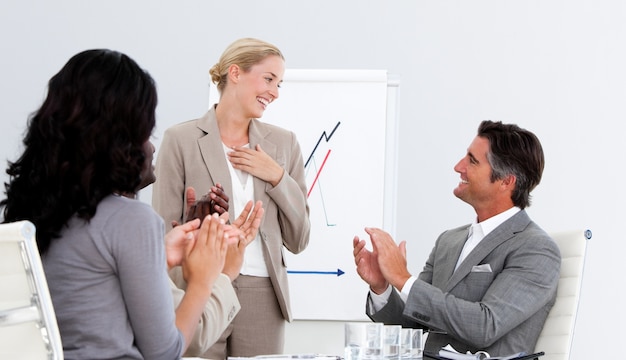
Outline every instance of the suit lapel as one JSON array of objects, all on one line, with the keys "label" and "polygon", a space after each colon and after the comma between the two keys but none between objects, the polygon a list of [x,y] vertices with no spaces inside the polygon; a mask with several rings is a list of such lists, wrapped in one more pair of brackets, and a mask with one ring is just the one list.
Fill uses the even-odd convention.
[{"label": "suit lapel", "polygon": [[[453,272],[443,291],[449,291],[471,272],[473,267],[480,264],[495,248],[512,238],[526,227],[531,220],[523,209],[493,230],[473,249],[459,266],[459,268]],[[455,260],[459,258],[460,250]]]},{"label": "suit lapel", "polygon": [[[211,108],[207,114],[198,121],[198,127],[207,134],[197,140],[198,145],[213,185],[219,183],[223,186],[225,193],[230,197],[232,197],[233,192],[231,179],[227,164],[216,118],[214,108]],[[229,216],[231,220],[235,220],[234,208],[231,201],[229,208]],[[205,194],[197,194],[197,196],[201,196]]]},{"label": "suit lapel", "polygon": [[446,242],[446,246],[443,250],[443,259],[437,261],[441,270],[434,273],[433,283],[434,285],[443,287],[450,279],[453,275],[457,260],[467,239],[468,235],[469,225],[459,228],[450,233],[450,237]]}]

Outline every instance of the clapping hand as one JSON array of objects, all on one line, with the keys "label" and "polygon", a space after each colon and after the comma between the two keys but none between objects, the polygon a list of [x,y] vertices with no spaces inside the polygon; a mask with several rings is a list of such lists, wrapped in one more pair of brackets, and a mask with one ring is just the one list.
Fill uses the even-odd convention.
[{"label": "clapping hand", "polygon": [[201,226],[194,240],[190,242],[186,248],[185,256],[182,262],[183,276],[189,287],[192,284],[211,287],[223,269],[226,258],[228,243],[228,234],[225,230],[225,222],[216,214],[205,217]]},{"label": "clapping hand", "polygon": [[224,268],[223,273],[227,275],[232,281],[238,276],[242,266],[245,249],[255,238],[258,232],[264,212],[261,201],[257,201],[253,209],[253,202],[249,201],[242,212],[236,220],[232,223],[228,229],[229,237],[229,241],[227,256]]},{"label": "clapping hand", "polygon": [[[218,183],[214,186],[212,186],[209,193],[204,195],[200,200],[196,201],[196,195],[194,187],[188,187],[186,190],[186,209],[184,217],[187,222],[194,219],[203,219],[208,215],[215,213],[221,215],[228,212],[229,206],[229,198],[225,193],[221,184]],[[176,227],[180,225],[176,220],[171,221],[172,227]]]},{"label": "clapping hand", "polygon": [[365,247],[366,241],[359,238],[356,235],[353,240],[353,254],[358,274],[364,281],[370,285],[370,289],[379,295],[388,288],[389,284],[382,274],[378,264],[378,254],[376,250],[370,251]]},{"label": "clapping hand", "polygon": [[203,219],[208,215],[215,213],[220,215],[228,212],[229,206],[229,198],[225,193],[222,186],[219,183],[214,186],[212,186],[210,192],[206,194],[196,201],[195,190],[191,187],[187,188],[187,207],[188,205],[186,221],[188,221],[196,218]]}]

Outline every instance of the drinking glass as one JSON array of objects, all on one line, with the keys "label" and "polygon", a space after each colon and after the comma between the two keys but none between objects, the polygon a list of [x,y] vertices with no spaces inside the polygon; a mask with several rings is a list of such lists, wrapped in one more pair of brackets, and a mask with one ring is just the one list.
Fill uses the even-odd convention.
[{"label": "drinking glass", "polygon": [[407,360],[422,359],[422,337],[423,333],[422,329],[402,328],[400,336],[400,356],[401,360]]},{"label": "drinking glass", "polygon": [[381,359],[383,343],[383,330],[384,326],[382,323],[366,322],[359,323],[355,322],[345,323],[345,360],[368,360]]},{"label": "drinking glass", "polygon": [[384,325],[383,332],[383,358],[386,360],[400,360],[400,338],[402,326],[398,325]]}]

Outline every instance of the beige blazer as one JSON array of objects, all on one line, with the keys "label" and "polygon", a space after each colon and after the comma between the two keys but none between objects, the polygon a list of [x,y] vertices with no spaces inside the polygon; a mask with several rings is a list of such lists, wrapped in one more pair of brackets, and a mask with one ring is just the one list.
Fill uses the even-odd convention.
[{"label": "beige blazer", "polygon": [[[210,299],[206,303],[194,336],[187,349],[184,355],[188,357],[199,356],[203,354],[216,342],[241,308],[237,296],[228,276],[221,274],[214,283]],[[175,310],[179,306],[185,293],[183,290],[178,288],[172,280],[170,282],[174,303]],[[179,283],[182,279],[176,279]]]},{"label": "beige blazer", "polygon": [[[309,209],[306,197],[306,189],[303,158],[299,144],[293,132],[253,119],[249,127],[249,144],[253,149],[257,144],[286,170],[283,177],[276,187],[257,178],[253,179],[255,198],[263,202],[265,213],[260,229],[260,233],[268,272],[284,318],[291,322],[291,314],[286,266],[283,251],[283,246],[296,255],[308,246],[310,230]],[[166,130],[158,153],[155,170],[157,179],[153,186],[152,206],[163,217],[168,228],[172,220],[182,221],[185,208],[185,189],[190,186],[194,187],[198,196],[208,193],[211,187],[217,183],[222,184],[226,193],[232,198],[231,180],[220,136],[214,109],[212,108],[201,118],[177,124]],[[231,202],[229,209],[231,219],[235,219],[237,214],[233,213],[234,206]]]}]

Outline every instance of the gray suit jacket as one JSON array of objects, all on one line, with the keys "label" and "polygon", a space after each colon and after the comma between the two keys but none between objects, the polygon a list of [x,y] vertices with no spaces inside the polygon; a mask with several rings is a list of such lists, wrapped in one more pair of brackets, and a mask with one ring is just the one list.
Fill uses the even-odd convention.
[{"label": "gray suit jacket", "polygon": [[[285,170],[283,177],[276,187],[257,178],[253,180],[255,200],[262,200],[265,213],[260,228],[260,232],[267,268],[283,315],[286,320],[291,321],[292,317],[290,307],[287,274],[283,251],[283,247],[296,254],[304,250],[308,244],[310,231],[309,209],[306,197],[306,189],[303,158],[299,144],[293,132],[253,119],[249,127],[249,144],[252,149],[258,144]],[[190,186],[194,187],[198,196],[208,193],[211,187],[217,183],[222,184],[226,193],[232,198],[232,184],[213,107],[201,118],[181,123],[166,130],[158,153],[155,171],[157,179],[153,186],[152,206],[163,217],[168,227],[173,219],[182,222],[185,207],[185,189]],[[234,207],[231,202],[229,211],[231,219],[235,219]]]},{"label": "gray suit jacket", "polygon": [[454,268],[468,234],[469,225],[446,231],[439,236],[422,272],[411,288],[409,296],[405,304],[395,290],[384,308],[375,314],[367,313],[373,320],[388,323],[402,324],[406,327],[419,327],[432,329],[424,349],[436,353],[443,346],[450,344],[460,352],[484,350],[492,356],[500,356],[522,351],[532,353],[548,313],[555,301],[561,258],[558,247],[548,234],[530,220],[526,212],[522,210],[488,234],[466,258],[455,272]]}]

